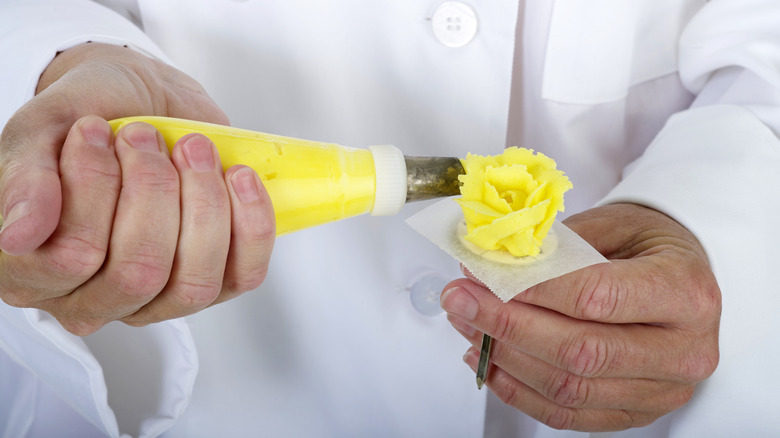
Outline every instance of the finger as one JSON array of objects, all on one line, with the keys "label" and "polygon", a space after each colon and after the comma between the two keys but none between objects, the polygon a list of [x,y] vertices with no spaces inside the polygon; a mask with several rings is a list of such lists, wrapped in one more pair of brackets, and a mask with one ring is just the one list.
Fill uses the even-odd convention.
[{"label": "finger", "polygon": [[553,310],[577,319],[619,324],[632,323],[656,324],[675,327],[690,331],[716,330],[721,310],[720,290],[712,272],[707,265],[697,258],[691,258],[691,253],[669,248],[656,254],[625,260],[614,260],[610,263],[591,266],[539,284],[517,295],[514,300]]},{"label": "finger", "polygon": [[67,294],[90,278],[102,265],[106,255],[111,226],[120,183],[120,170],[112,145],[112,133],[108,124],[98,117],[91,116],[79,120],[71,129],[64,143],[60,160],[60,165],[63,207],[58,227],[49,239],[36,252],[22,256],[0,258],[1,271],[14,274],[3,282],[20,305],[30,306],[42,300]]},{"label": "finger", "polygon": [[[609,264],[598,264],[541,283],[517,294],[515,300],[550,309],[578,319],[611,323],[645,323],[674,325],[684,327],[695,325],[712,318],[713,313],[719,313],[719,290],[709,268],[695,259],[690,259],[691,253],[677,251],[672,247],[660,253],[627,260],[614,260]],[[467,268],[462,267],[463,274],[472,281],[484,286]],[[702,306],[711,306],[709,310],[702,312]],[[682,269],[685,265],[692,269]]]},{"label": "finger", "polygon": [[58,168],[58,154],[68,128],[61,131],[47,125],[31,112],[22,108],[6,125],[0,137],[0,212],[3,218],[2,231],[0,231],[0,248],[5,254],[14,255],[27,254],[40,246],[52,233],[58,224],[61,208],[61,189]]},{"label": "finger", "polygon": [[142,325],[188,315],[204,308],[216,299],[221,289],[230,242],[230,204],[223,177],[221,164],[214,144],[205,135],[191,134],[179,140],[173,149],[172,160],[179,172],[181,183],[181,228],[171,277],[164,290],[140,310],[121,320],[129,324]]},{"label": "finger", "polygon": [[121,184],[121,171],[113,146],[113,133],[107,122],[96,116],[87,116],[77,122],[65,142],[60,160],[63,203],[63,210],[58,228],[43,248],[42,256],[49,259],[45,266],[54,267],[64,264],[66,271],[58,276],[55,269],[49,269],[47,276],[69,290],[73,290],[94,275],[104,263],[107,254],[112,225]]},{"label": "finger", "polygon": [[474,275],[469,269],[462,264],[460,266],[462,272],[464,276],[473,282],[483,287],[488,288],[488,286]]},{"label": "finger", "polygon": [[234,166],[226,172],[225,178],[229,192],[232,210],[231,241],[222,292],[214,303],[218,303],[232,298],[244,292],[257,288],[265,279],[275,238],[275,221],[271,200],[255,171],[246,166]]},{"label": "finger", "polygon": [[628,259],[643,254],[651,254],[664,247],[670,245],[692,252],[706,260],[706,255],[700,244],[694,235],[675,220],[660,212],[640,205],[624,203],[601,206],[585,211],[567,218],[564,223],[609,259]]},{"label": "finger", "polygon": [[[491,351],[491,363],[500,368],[550,401],[560,406],[581,409],[622,409],[653,414],[659,416],[678,408],[690,400],[694,385],[647,379],[586,378],[549,365],[545,362],[498,341],[494,341]],[[482,334],[460,318],[452,316],[449,320],[455,328],[472,343],[475,352],[479,348]]]},{"label": "finger", "polygon": [[[517,295],[515,300],[550,309],[578,319],[611,323],[646,323],[683,326],[697,324],[717,311],[718,301],[717,285],[707,269],[702,264],[701,269],[679,268],[692,265],[685,255],[672,250],[668,250],[661,254],[625,260],[614,260],[608,264],[594,265],[539,284]],[[712,306],[710,310],[702,313],[702,306]]]},{"label": "finger", "polygon": [[92,279],[56,304],[63,315],[59,320],[70,331],[77,334],[88,334],[108,322],[131,314],[153,299],[165,287],[170,275],[179,233],[180,216],[178,175],[170,159],[162,136],[150,125],[142,123],[133,123],[122,129],[117,136],[115,147],[122,171],[122,187],[116,210],[108,257],[105,265]]},{"label": "finger", "polygon": [[597,265],[539,284],[518,295],[516,300],[551,309],[578,319],[615,323],[646,323],[674,325],[686,329],[695,329],[717,322],[720,311],[720,291],[703,252],[693,236],[676,222],[659,212],[635,205],[622,204],[602,207],[576,215],[566,221],[569,226],[604,254],[613,259],[612,263]]},{"label": "finger", "polygon": [[[486,383],[493,393],[506,404],[512,406],[551,428],[566,430],[575,430],[588,432],[624,430],[633,427],[640,427],[649,424],[657,418],[655,415],[623,409],[582,409],[562,406],[552,402],[538,392],[521,382],[499,367],[491,366]],[[474,349],[470,349],[464,357],[464,360],[475,372],[478,360],[478,352]]]},{"label": "finger", "polygon": [[467,280],[457,280],[442,296],[442,306],[448,313],[463,318],[480,331],[488,334],[500,342],[508,344],[555,367],[583,377],[648,378],[686,382],[700,380],[708,367],[697,361],[706,359],[710,347],[708,340],[691,337],[677,330],[658,326],[635,324],[616,325],[577,320],[547,309],[515,301],[504,304],[485,289]]}]

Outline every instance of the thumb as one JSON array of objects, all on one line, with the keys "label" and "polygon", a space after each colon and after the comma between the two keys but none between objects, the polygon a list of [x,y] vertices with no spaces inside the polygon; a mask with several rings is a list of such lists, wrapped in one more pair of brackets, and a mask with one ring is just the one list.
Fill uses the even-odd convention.
[{"label": "thumb", "polygon": [[58,165],[58,144],[62,144],[63,134],[59,134],[60,129],[52,126],[36,129],[35,124],[25,124],[25,113],[19,112],[8,123],[0,136],[0,212],[4,221],[0,232],[0,250],[11,255],[22,255],[35,250],[49,238],[56,228],[59,221],[62,202]]}]

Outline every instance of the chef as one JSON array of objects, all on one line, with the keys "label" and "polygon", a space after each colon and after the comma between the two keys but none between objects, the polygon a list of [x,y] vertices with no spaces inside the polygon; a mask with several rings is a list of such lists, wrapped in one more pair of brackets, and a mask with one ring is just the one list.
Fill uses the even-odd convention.
[{"label": "chef", "polygon": [[[766,436],[780,427],[772,396],[780,357],[773,252],[780,239],[774,219],[780,210],[773,188],[780,185],[780,6],[773,0],[340,1],[70,0],[7,0],[0,4],[0,119],[5,127],[0,143],[0,249],[0,432],[6,437],[38,436],[529,437],[583,436],[604,431],[631,437]],[[499,153],[507,145],[529,146],[555,159],[575,185],[566,198],[566,224],[613,261],[533,287],[506,305],[461,272],[458,265],[402,222],[424,205],[408,205],[399,217],[358,217],[273,239],[273,209],[256,175],[240,165],[223,173],[209,139],[192,135],[167,155],[153,129],[141,124],[112,136],[104,120],[131,115],[171,115],[356,147],[392,143],[409,155],[458,156]],[[483,331],[496,339],[486,391],[474,388],[477,347]]]}]

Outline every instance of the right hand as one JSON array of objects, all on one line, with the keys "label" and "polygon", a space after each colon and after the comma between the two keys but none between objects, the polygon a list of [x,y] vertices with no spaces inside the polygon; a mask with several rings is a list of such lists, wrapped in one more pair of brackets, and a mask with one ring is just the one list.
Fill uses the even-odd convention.
[{"label": "right hand", "polygon": [[175,69],[123,47],[90,43],[59,53],[40,78],[37,96],[18,110],[8,122],[0,138],[0,210],[5,220],[0,237],[0,298],[12,306],[40,308],[50,313],[71,333],[85,335],[116,319],[137,326],[187,315],[257,287],[265,277],[275,234],[271,202],[257,175],[251,169],[237,165],[223,174],[217,151],[208,139],[195,133],[180,140],[170,156],[161,136],[149,125],[138,123],[127,126],[114,137],[106,120],[131,115],[158,115],[229,124],[225,115],[197,82]]}]

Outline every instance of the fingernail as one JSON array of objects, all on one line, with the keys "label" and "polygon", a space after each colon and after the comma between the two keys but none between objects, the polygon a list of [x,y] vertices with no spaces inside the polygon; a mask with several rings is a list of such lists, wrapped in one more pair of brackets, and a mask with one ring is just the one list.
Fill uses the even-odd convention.
[{"label": "fingernail", "polygon": [[200,135],[193,135],[186,140],[182,146],[182,151],[189,166],[197,172],[205,172],[212,171],[215,166],[214,156],[211,142],[207,138]]},{"label": "fingernail", "polygon": [[470,365],[478,360],[479,353],[478,352],[475,347],[469,347],[469,348],[463,356],[463,361],[468,364]]},{"label": "fingernail", "polygon": [[122,130],[122,135],[125,141],[132,147],[139,150],[154,152],[161,152],[156,129],[150,125],[143,123],[131,123]]},{"label": "fingernail", "polygon": [[259,195],[253,170],[247,167],[244,167],[234,172],[230,179],[235,193],[242,203],[248,203],[253,202],[259,199]]},{"label": "fingernail", "polygon": [[30,201],[24,200],[26,201],[21,201],[15,204],[8,213],[3,219],[2,230],[6,229],[15,222],[29,215],[31,206],[30,205]]},{"label": "fingernail", "polygon": [[475,319],[478,312],[479,304],[475,297],[463,288],[457,287],[446,290],[442,295],[441,300],[442,308],[448,313],[460,316],[470,321]]},{"label": "fingernail", "polygon": [[86,120],[79,128],[82,136],[87,143],[93,146],[105,148],[109,146],[111,139],[111,134],[110,129],[104,122],[100,122],[96,120]]}]

